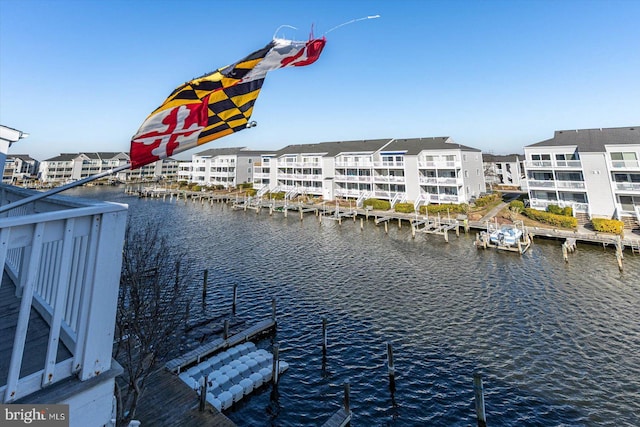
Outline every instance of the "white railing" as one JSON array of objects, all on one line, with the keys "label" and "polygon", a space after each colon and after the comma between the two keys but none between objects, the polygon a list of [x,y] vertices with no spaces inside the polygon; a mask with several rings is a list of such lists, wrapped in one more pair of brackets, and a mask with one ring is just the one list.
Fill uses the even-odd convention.
[{"label": "white railing", "polygon": [[393,161],[377,161],[372,163],[375,168],[404,168],[404,162],[402,161],[397,161],[399,162]]},{"label": "white railing", "polygon": [[530,207],[538,209],[546,209],[550,205],[555,205],[563,208],[566,207],[572,207],[574,212],[579,212],[588,213],[589,209],[588,203],[574,202],[570,201],[556,200],[530,199]]},{"label": "white railing", "polygon": [[[6,382],[0,381],[0,393],[3,403],[11,402],[73,375],[85,381],[111,369],[111,361],[122,252],[127,213],[127,205],[98,202],[78,202],[70,197],[51,197],[6,212],[0,219],[0,258],[6,275],[15,285],[20,307],[13,338],[13,343]],[[47,346],[39,350],[42,354],[24,354],[32,307],[38,311],[49,327]],[[0,204],[4,205],[31,196],[34,192],[1,185]],[[20,376],[21,368],[25,357],[45,359],[41,370]],[[56,361],[59,341],[65,345],[71,354],[66,360]]]},{"label": "white railing", "polygon": [[640,168],[639,162],[636,160],[612,160],[611,163],[612,168],[616,168],[617,169],[621,168],[628,169],[636,169]]},{"label": "white railing", "polygon": [[529,161],[525,162],[525,166],[528,168],[546,168],[554,166],[551,160],[542,160],[540,161]]},{"label": "white railing", "polygon": [[555,186],[555,182],[557,181],[551,180],[538,180],[528,179],[527,181],[529,188],[554,188]]},{"label": "white railing", "polygon": [[555,181],[556,183],[557,188],[562,188],[581,189],[585,189],[585,182],[583,181]]},{"label": "white railing", "polygon": [[369,169],[373,166],[373,162],[371,161],[361,161],[357,162],[351,161],[344,161],[336,160],[335,165],[335,167],[341,167],[362,168]]},{"label": "white railing", "polygon": [[555,162],[555,166],[559,168],[581,168],[582,166],[581,161],[579,160],[556,160]]},{"label": "white railing", "polygon": [[628,191],[640,191],[640,183],[622,182],[615,182],[616,188],[617,190]]},{"label": "white railing", "polygon": [[362,208],[363,204],[366,199],[370,198],[370,193],[367,191],[365,191],[358,195],[357,196],[356,206],[359,208]]},{"label": "white railing", "polygon": [[404,183],[406,179],[406,177],[405,176],[383,175],[377,175],[377,174],[373,176],[374,182],[385,182]]},{"label": "white railing", "polygon": [[459,168],[463,167],[460,161],[446,161],[440,160],[438,161],[419,161],[417,167],[427,169],[433,168],[438,169],[446,169]]}]

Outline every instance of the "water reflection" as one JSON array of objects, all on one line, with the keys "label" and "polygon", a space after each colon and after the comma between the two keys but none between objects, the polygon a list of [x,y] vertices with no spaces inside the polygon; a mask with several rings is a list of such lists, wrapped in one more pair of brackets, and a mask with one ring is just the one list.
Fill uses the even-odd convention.
[{"label": "water reflection", "polygon": [[[208,310],[221,315],[230,312],[233,284],[238,284],[238,315],[249,320],[269,317],[271,297],[278,299],[278,342],[282,343],[281,358],[291,364],[279,383],[274,407],[271,390],[256,394],[227,414],[238,425],[267,426],[321,425],[341,405],[344,381],[350,381],[353,425],[474,425],[473,382],[473,372],[483,370],[487,418],[490,425],[640,425],[640,403],[637,379],[640,374],[640,256],[626,255],[624,271],[619,273],[613,250],[580,244],[567,265],[563,261],[559,242],[538,240],[524,256],[475,250],[472,236],[451,237],[449,245],[437,236],[417,236],[413,240],[408,227],[389,226],[389,234],[369,221],[361,231],[359,223],[318,222],[314,216],[285,218],[189,203],[172,203],[126,197],[120,190],[80,189],[82,195],[129,203],[132,224],[159,217],[171,233],[175,246],[187,249],[198,274],[209,268]],[[395,391],[390,391],[386,363],[386,342],[393,342],[396,371]],[[329,323],[327,355],[324,360],[319,332],[323,315]],[[201,281],[194,281],[194,292],[201,292]],[[201,310],[193,310],[192,317],[201,316]]]}]

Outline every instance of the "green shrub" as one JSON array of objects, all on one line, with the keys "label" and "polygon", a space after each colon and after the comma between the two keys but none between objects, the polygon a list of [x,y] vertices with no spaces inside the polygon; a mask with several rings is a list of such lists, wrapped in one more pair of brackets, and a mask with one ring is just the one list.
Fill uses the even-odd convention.
[{"label": "green shrub", "polygon": [[368,199],[364,201],[363,205],[366,207],[366,206],[370,206],[375,210],[387,210],[391,209],[391,207],[390,202],[386,200],[372,199]]},{"label": "green shrub", "polygon": [[201,191],[202,187],[199,185],[193,185],[190,187],[191,191]]},{"label": "green shrub", "polygon": [[514,200],[510,202],[509,207],[511,209],[519,209],[520,212],[524,210],[525,206],[524,207],[524,202],[519,200]]},{"label": "green shrub", "polygon": [[568,216],[573,216],[573,211],[571,207],[569,206],[563,208],[556,205],[548,205],[547,207],[547,211],[552,214]]},{"label": "green shrub", "polygon": [[468,210],[468,204],[438,204],[440,205],[433,204],[428,205],[424,205],[420,206],[419,211],[422,215],[427,213],[431,214],[444,213],[466,213]]},{"label": "green shrub", "polygon": [[501,199],[501,194],[498,192],[496,192],[480,198],[476,199],[475,204],[475,205],[479,207],[483,207],[488,205]]},{"label": "green shrub", "polygon": [[269,197],[270,199],[279,200],[284,200],[285,196],[285,193],[283,192],[277,192],[275,193],[269,193]]},{"label": "green shrub", "polygon": [[601,218],[592,218],[591,222],[595,231],[615,234],[622,235],[624,226],[623,222],[618,220]]},{"label": "green shrub", "polygon": [[245,191],[248,196],[255,196],[257,194],[257,190],[252,188],[249,188]]},{"label": "green shrub", "polygon": [[531,208],[524,208],[524,214],[528,217],[534,220],[548,224],[553,226],[569,228],[576,228],[578,224],[577,219],[571,216],[560,215],[554,214],[549,212],[541,211]]},{"label": "green shrub", "polygon": [[411,203],[398,203],[394,206],[395,212],[402,213],[414,213],[415,211],[414,205]]}]

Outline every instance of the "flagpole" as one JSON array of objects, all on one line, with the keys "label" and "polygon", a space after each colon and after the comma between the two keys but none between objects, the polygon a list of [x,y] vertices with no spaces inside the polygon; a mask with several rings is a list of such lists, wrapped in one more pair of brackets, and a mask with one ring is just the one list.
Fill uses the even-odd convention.
[{"label": "flagpole", "polygon": [[31,196],[0,207],[0,213],[2,213],[10,210],[47,197],[78,186],[82,185],[91,181],[105,177],[126,169],[131,169],[131,164],[126,164],[95,175],[90,176],[52,189],[45,192],[40,192]]}]

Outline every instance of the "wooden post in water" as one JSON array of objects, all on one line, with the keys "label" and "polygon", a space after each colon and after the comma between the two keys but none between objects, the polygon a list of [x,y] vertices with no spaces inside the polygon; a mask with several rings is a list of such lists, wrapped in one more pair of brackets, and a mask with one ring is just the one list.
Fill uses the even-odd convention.
[{"label": "wooden post in water", "polygon": [[299,208],[300,217],[300,221],[303,221],[303,210],[301,206]]},{"label": "wooden post in water", "polygon": [[566,264],[567,263],[569,262],[568,255],[568,251],[567,247],[566,242],[562,244],[562,252],[563,258]]},{"label": "wooden post in water", "polygon": [[232,313],[235,317],[236,311],[237,291],[237,289],[238,285],[234,283],[233,288],[233,294],[232,309]]},{"label": "wooden post in water", "polygon": [[208,281],[208,269],[205,269],[204,272],[203,282],[202,295],[202,303],[203,311],[206,307],[207,285]]},{"label": "wooden post in water", "polygon": [[444,232],[444,236],[445,242],[449,243],[448,234],[448,229],[445,228]]},{"label": "wooden post in water", "polygon": [[401,229],[401,218],[398,218],[398,228]]},{"label": "wooden post in water", "polygon": [[395,368],[394,364],[392,344],[389,342],[387,342],[387,363],[388,367],[389,385],[391,392],[395,392]]},{"label": "wooden post in water", "polygon": [[322,320],[322,347],[323,359],[326,359],[327,349],[327,321],[326,317],[323,317]]},{"label": "wooden post in water", "polygon": [[384,221],[385,233],[388,234],[388,220],[386,220]]},{"label": "wooden post in water", "polygon": [[344,382],[344,408],[346,413],[350,415],[350,386],[348,382]]},{"label": "wooden post in water", "polygon": [[486,419],[484,399],[484,394],[482,376],[480,373],[476,372],[473,376],[474,386],[475,404],[478,427],[486,427]]},{"label": "wooden post in water", "polygon": [[364,219],[362,218],[360,218],[360,229],[363,230],[364,226]]},{"label": "wooden post in water", "polygon": [[273,346],[273,359],[272,374],[272,378],[274,386],[278,386],[279,376],[279,345],[280,344],[276,343]]},{"label": "wooden post in water", "polygon": [[200,381],[199,412],[204,412],[205,408],[206,396],[207,392],[208,380],[208,376],[203,376],[205,377],[201,377]]},{"label": "wooden post in water", "polygon": [[229,320],[227,319],[224,320],[223,338],[224,340],[228,339],[229,335]]}]

